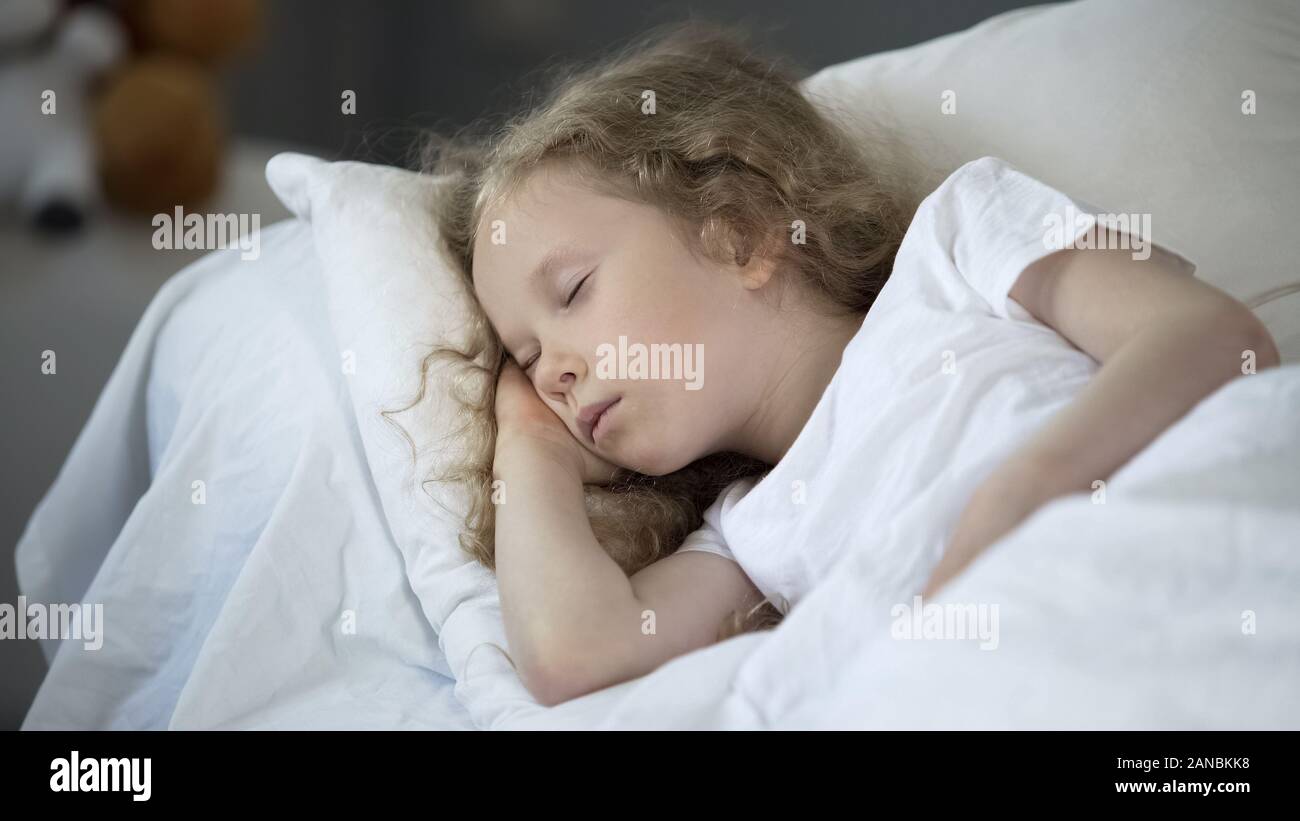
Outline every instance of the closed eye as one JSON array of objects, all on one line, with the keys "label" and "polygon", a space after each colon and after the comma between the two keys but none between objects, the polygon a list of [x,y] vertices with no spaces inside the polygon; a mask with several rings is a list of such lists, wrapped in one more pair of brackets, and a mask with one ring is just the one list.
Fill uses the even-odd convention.
[{"label": "closed eye", "polygon": [[564,304],[567,307],[572,304],[578,293],[580,291],[587,280],[592,275],[589,273],[580,280],[570,293]]},{"label": "closed eye", "polygon": [[[567,297],[564,303],[564,307],[569,307],[573,302],[583,287],[594,271],[582,278],[575,286]],[[527,373],[540,357],[540,352],[529,359],[526,365],[522,366],[522,370]]]}]

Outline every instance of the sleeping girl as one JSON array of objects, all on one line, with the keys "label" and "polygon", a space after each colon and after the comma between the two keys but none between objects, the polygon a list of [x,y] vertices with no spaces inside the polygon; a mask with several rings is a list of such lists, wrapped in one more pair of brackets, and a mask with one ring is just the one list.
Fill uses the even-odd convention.
[{"label": "sleeping girl", "polygon": [[[530,693],[548,705],[643,675],[673,658],[740,632],[774,627],[819,581],[849,561],[868,581],[870,609],[942,594],[947,583],[1053,498],[1096,490],[1160,433],[1229,379],[1279,361],[1273,340],[1245,306],[1193,277],[1191,262],[1156,243],[1135,255],[1136,240],[1091,207],[991,156],[967,162],[930,191],[895,140],[862,137],[800,93],[794,70],[756,54],[733,32],[695,24],[656,30],[603,62],[566,73],[546,100],[488,133],[432,140],[425,169],[447,177],[437,209],[444,250],[481,307],[471,346],[430,353],[460,363],[478,388],[461,397],[471,458],[443,478],[468,483],[473,499],[461,546],[496,573],[511,658]],[[659,368],[626,361],[637,344]],[[693,374],[679,367],[685,351],[698,352]],[[1050,234],[1067,214],[1092,215]]]}]

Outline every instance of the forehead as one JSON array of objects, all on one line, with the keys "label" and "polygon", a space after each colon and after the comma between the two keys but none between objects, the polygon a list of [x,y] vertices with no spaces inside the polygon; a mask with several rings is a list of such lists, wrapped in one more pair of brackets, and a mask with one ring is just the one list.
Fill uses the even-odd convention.
[{"label": "forehead", "polygon": [[543,166],[532,173],[517,187],[485,208],[476,233],[473,251],[473,270],[476,289],[487,286],[503,272],[513,272],[517,279],[528,273],[519,266],[528,265],[530,270],[555,248],[572,246],[599,229],[602,219],[601,195],[581,185],[571,173],[559,167]]},{"label": "forehead", "polygon": [[529,291],[537,291],[548,284],[547,275],[587,262],[615,247],[626,238],[628,231],[647,235],[648,206],[628,200],[599,179],[564,161],[550,160],[534,169],[517,185],[492,201],[483,211],[474,238],[472,267],[474,291],[496,325],[493,309],[518,301]]},{"label": "forehead", "polygon": [[619,218],[620,202],[593,190],[569,171],[555,165],[536,169],[514,189],[485,208],[476,233],[473,250],[473,288],[489,319],[509,349],[516,334],[522,334],[530,303],[542,297],[561,271],[591,261],[612,239],[610,232]]}]

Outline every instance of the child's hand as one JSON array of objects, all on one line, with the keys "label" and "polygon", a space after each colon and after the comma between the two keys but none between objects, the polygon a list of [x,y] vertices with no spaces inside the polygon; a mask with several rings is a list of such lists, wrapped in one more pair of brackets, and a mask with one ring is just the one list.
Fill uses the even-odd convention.
[{"label": "child's hand", "polygon": [[982,552],[1016,527],[1047,501],[1071,491],[1060,474],[1048,465],[1025,458],[1014,457],[992,473],[976,490],[957,521],[940,562],[935,567],[921,594],[923,598],[928,598],[959,573]]},{"label": "child's hand", "polygon": [[496,450],[497,459],[505,453],[523,450],[541,453],[557,460],[585,484],[609,484],[618,466],[601,458],[591,451],[570,432],[563,421],[538,396],[534,387],[516,363],[507,359],[499,377],[495,402],[495,411],[498,427]]}]

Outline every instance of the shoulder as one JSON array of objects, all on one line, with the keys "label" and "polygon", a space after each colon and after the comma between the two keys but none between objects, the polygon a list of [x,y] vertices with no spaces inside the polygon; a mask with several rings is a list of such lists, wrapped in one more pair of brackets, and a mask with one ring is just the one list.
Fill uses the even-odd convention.
[{"label": "shoulder", "polygon": [[949,175],[945,182],[968,179],[994,179],[1007,174],[1020,173],[1017,169],[1004,159],[991,155],[987,155],[980,158],[966,162]]},{"label": "shoulder", "polygon": [[988,192],[1006,179],[1019,179],[1026,178],[1024,174],[1005,160],[996,156],[988,155],[965,163],[950,173],[923,202],[933,204],[956,195],[977,195]]},{"label": "shoulder", "polygon": [[1021,271],[1030,263],[1050,251],[1044,221],[1056,213],[1068,214],[1082,203],[1026,173],[1000,157],[987,155],[958,166],[922,203],[912,230],[918,250],[939,268],[937,279],[956,285],[958,290],[973,290],[984,303],[981,309],[1003,318],[1012,317],[1007,294]]},{"label": "shoulder", "polygon": [[1003,159],[989,155],[965,163],[955,169],[919,203],[907,231],[914,236],[922,235],[929,239],[954,231],[964,222],[969,222],[973,213],[978,213],[982,206],[1008,177],[1023,176],[1020,172]]}]

